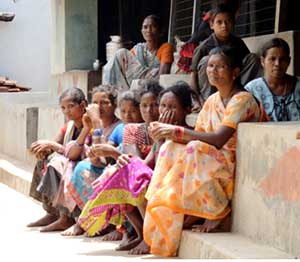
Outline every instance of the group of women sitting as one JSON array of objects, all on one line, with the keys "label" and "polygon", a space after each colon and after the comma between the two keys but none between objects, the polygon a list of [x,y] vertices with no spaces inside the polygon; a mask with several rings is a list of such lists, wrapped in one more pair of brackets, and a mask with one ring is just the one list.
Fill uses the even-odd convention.
[{"label": "group of women sitting", "polygon": [[[207,63],[206,71],[209,83],[217,89],[205,102],[198,116],[194,130],[186,124],[185,119],[192,109],[192,90],[187,84],[179,83],[163,90],[157,82],[148,82],[137,91],[124,91],[132,80],[132,73],[142,71],[136,69],[127,76],[129,62],[121,65],[118,53],[108,64],[122,67],[117,78],[123,78],[119,90],[107,84],[94,89],[92,104],[88,105],[81,89],[73,88],[64,91],[59,100],[62,111],[68,120],[54,141],[41,140],[32,144],[31,150],[39,160],[35,168],[30,195],[43,203],[47,215],[27,226],[41,226],[41,232],[61,230],[63,235],[79,235],[85,232],[88,236],[105,235],[107,240],[117,240],[124,238],[116,250],[130,250],[129,254],[138,254],[151,253],[164,256],[176,256],[180,240],[182,229],[193,227],[195,231],[210,232],[219,229],[230,216],[234,182],[236,139],[236,130],[240,122],[299,120],[300,93],[299,79],[286,73],[290,60],[289,47],[284,40],[275,37],[264,46],[261,61],[264,71],[264,77],[253,80],[244,87],[240,84],[240,76],[241,60],[236,49],[227,46],[217,47],[210,51]],[[144,21],[142,31],[146,41],[143,45],[144,51],[137,49],[133,53],[125,52],[127,57],[136,67],[144,68],[139,56],[154,51],[152,58],[153,65],[157,63],[155,76],[168,71],[172,59],[156,61],[160,45],[156,36],[159,27],[154,16],[149,16]],[[152,70],[149,65],[138,77],[144,76]]]}]

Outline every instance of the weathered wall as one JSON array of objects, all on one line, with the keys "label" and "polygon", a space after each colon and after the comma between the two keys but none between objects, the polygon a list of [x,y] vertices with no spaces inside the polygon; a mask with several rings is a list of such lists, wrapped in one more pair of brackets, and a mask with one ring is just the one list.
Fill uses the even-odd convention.
[{"label": "weathered wall", "polygon": [[288,123],[250,124],[239,124],[238,135],[237,168],[236,171],[236,187],[234,198],[233,227],[233,231],[240,233],[253,239],[284,251],[296,256],[300,257],[300,178],[299,174],[300,166],[300,140],[295,138],[299,136],[300,128],[300,123],[294,122]]},{"label": "weathered wall", "polygon": [[[26,146],[27,138],[26,140],[27,129],[26,118],[27,112],[27,108],[31,106],[29,105],[6,104],[0,103],[0,120],[2,128],[1,132],[0,141],[0,152],[5,154],[17,160],[24,162],[31,162],[30,153],[26,150]],[[34,136],[34,132],[29,135]]]},{"label": "weathered wall", "polygon": [[12,12],[17,14],[12,22],[0,22],[0,33],[1,37],[0,46],[0,74],[8,77],[11,79],[17,80],[20,85],[31,87],[35,91],[48,90],[50,86],[50,0],[28,0],[24,1],[0,0],[0,12]]},{"label": "weathered wall", "polygon": [[56,98],[57,101],[58,99],[60,94],[65,90],[72,87],[76,87],[82,89],[85,94],[87,95],[88,78],[88,71],[82,70],[72,70],[74,71],[69,71],[65,73],[61,74],[53,75],[51,81],[52,91],[51,89],[52,95],[52,96]]},{"label": "weathered wall", "polygon": [[0,102],[0,121],[2,128],[0,139],[0,152],[22,162],[32,163],[35,160],[28,150],[30,144],[38,139],[51,139],[55,138],[64,123],[64,118],[58,105],[46,106],[39,104],[18,104],[6,103]]}]

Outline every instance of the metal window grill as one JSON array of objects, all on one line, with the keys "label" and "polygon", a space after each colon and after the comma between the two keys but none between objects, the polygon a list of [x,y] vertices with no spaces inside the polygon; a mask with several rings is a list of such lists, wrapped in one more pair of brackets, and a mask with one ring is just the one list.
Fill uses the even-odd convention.
[{"label": "metal window grill", "polygon": [[236,20],[235,30],[235,34],[241,37],[256,36],[266,34],[274,33],[275,23],[276,0],[246,0],[241,2],[241,4],[238,16]]},{"label": "metal window grill", "polygon": [[194,4],[194,0],[174,0],[173,5],[173,20],[172,22],[173,26],[172,35],[172,39],[175,35],[179,36],[180,39],[184,41],[188,40],[190,37],[192,32],[193,18]]},{"label": "metal window grill", "polygon": [[[252,36],[274,33],[275,23],[276,0],[241,0],[241,4],[236,21],[234,32],[237,36],[243,37]],[[184,41],[188,40],[192,33],[193,15],[196,13],[195,21],[197,22],[205,12],[211,9],[212,0],[195,0],[197,4],[197,10],[194,11],[194,0],[173,0],[173,11],[172,18],[173,16],[171,36],[172,39],[176,34],[180,39]]]}]

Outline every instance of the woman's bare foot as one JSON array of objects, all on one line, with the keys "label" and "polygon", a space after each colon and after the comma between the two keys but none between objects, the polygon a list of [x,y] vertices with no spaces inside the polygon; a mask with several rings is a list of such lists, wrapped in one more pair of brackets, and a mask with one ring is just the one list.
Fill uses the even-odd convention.
[{"label": "woman's bare foot", "polygon": [[58,231],[62,231],[67,229],[73,225],[75,223],[73,218],[70,218],[66,216],[61,216],[63,217],[59,217],[59,219],[52,223],[44,227],[39,231],[42,232],[47,232]]},{"label": "woman's bare foot", "polygon": [[185,215],[184,218],[183,229],[190,229],[194,226],[193,225],[197,224],[201,224],[205,222],[205,219],[198,217],[187,215]]},{"label": "woman's bare foot", "polygon": [[150,252],[150,248],[143,239],[137,246],[129,251],[128,254],[133,255],[149,254]]},{"label": "woman's bare foot", "polygon": [[141,241],[141,239],[137,237],[137,235],[135,232],[133,235],[129,235],[127,232],[123,234],[123,237],[121,242],[118,247],[115,248],[116,251],[121,251],[130,250],[138,245]]},{"label": "woman's bare foot", "polygon": [[27,226],[28,227],[35,227],[46,226],[52,223],[58,219],[59,218],[55,215],[47,213],[46,215],[34,222],[29,223]]},{"label": "woman's bare foot", "polygon": [[210,232],[215,231],[222,221],[222,219],[212,220],[206,219],[204,223],[201,225],[195,225],[192,227],[192,231],[195,232],[199,232],[206,233]]},{"label": "woman's bare foot", "polygon": [[70,227],[62,232],[61,233],[62,236],[76,236],[83,235],[85,231],[82,229],[78,223],[76,223]]},{"label": "woman's bare foot", "polygon": [[122,240],[123,234],[116,230],[113,231],[105,235],[102,240],[105,241],[117,241]]}]

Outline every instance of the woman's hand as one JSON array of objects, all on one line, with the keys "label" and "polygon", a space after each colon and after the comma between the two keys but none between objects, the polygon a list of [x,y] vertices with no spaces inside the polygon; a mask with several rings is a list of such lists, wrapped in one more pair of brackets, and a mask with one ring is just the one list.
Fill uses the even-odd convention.
[{"label": "woman's hand", "polygon": [[100,120],[100,113],[99,106],[96,104],[90,104],[90,106],[89,104],[87,108],[86,106],[86,113],[89,118],[90,118],[91,122],[92,122]]},{"label": "woman's hand", "polygon": [[99,157],[89,157],[89,159],[93,166],[98,167],[102,167],[106,164],[104,163],[103,163]]},{"label": "woman's hand", "polygon": [[160,115],[158,121],[159,122],[169,124],[175,124],[174,122],[175,112],[172,110],[166,110],[161,114]]},{"label": "woman's hand", "polygon": [[88,130],[91,130],[93,126],[92,127],[92,122],[90,118],[86,112],[82,117],[82,119],[83,127]]},{"label": "woman's hand", "polygon": [[119,156],[117,160],[117,163],[116,163],[119,168],[121,168],[125,166],[130,163],[130,161],[131,155],[125,154],[123,154]]},{"label": "woman's hand", "polygon": [[31,144],[30,151],[37,156],[40,155],[41,155],[48,151],[52,150],[52,145],[54,144],[50,141],[46,140],[39,140]]},{"label": "woman's hand", "polygon": [[117,149],[113,146],[109,144],[96,144],[92,145],[88,153],[88,156],[92,158],[95,157],[111,157],[115,158],[116,153]]},{"label": "woman's hand", "polygon": [[42,160],[46,159],[46,157],[52,152],[48,151],[50,152],[46,152],[47,150],[46,151],[39,153],[35,154],[35,156],[37,159],[38,160]]},{"label": "woman's hand", "polygon": [[175,130],[176,126],[169,124],[162,123],[158,122],[151,122],[149,128],[149,134],[152,138],[153,140],[158,141],[164,139],[172,139],[174,138]]}]

